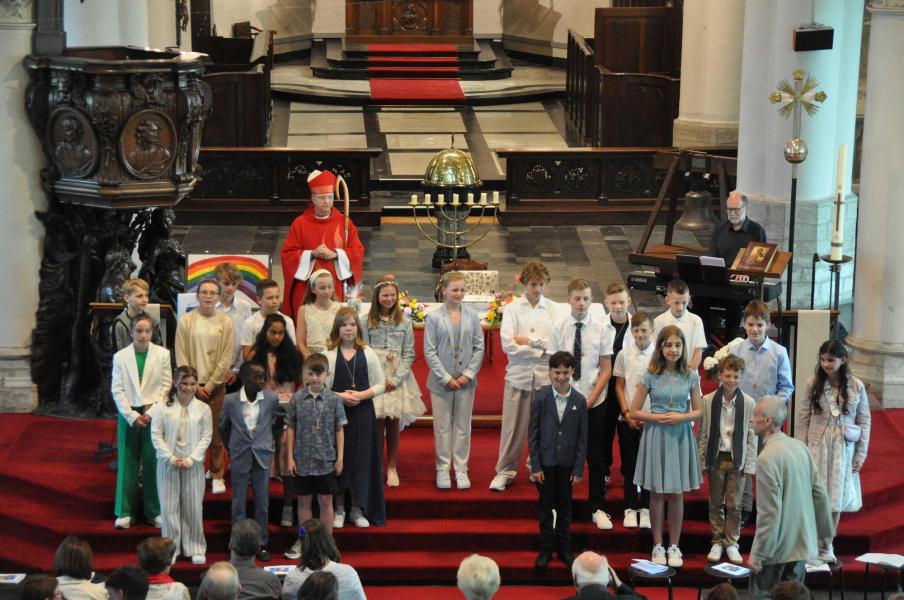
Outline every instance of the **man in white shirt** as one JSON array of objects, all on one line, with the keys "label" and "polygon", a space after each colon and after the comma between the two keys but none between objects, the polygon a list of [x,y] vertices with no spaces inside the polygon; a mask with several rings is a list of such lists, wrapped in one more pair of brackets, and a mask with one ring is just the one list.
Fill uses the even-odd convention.
[{"label": "man in white shirt", "polygon": [[667,292],[665,300],[670,309],[655,318],[654,323],[654,342],[659,331],[669,325],[674,325],[681,329],[686,341],[688,356],[688,365],[696,371],[702,358],[702,352],[708,345],[706,339],[703,322],[699,316],[690,312],[688,308],[691,298],[687,284],[679,279],[673,279],[668,283]]},{"label": "man in white shirt", "polygon": [[519,462],[524,451],[530,418],[530,409],[535,391],[548,382],[548,360],[545,354],[552,324],[559,319],[558,305],[542,295],[549,278],[548,269],[540,262],[529,262],[522,271],[519,279],[525,290],[525,294],[505,307],[500,333],[502,347],[508,356],[503,396],[502,421],[498,459],[495,469],[496,473],[489,487],[492,491],[504,491],[516,476]]},{"label": "man in white shirt", "polygon": [[572,313],[558,322],[551,330],[547,354],[563,351],[572,353],[577,361],[571,385],[586,398],[588,409],[588,432],[587,459],[589,475],[588,503],[592,521],[601,529],[612,529],[611,519],[604,511],[605,482],[604,478],[605,456],[603,450],[603,438],[606,392],[612,369],[612,336],[607,326],[599,320],[593,318],[588,312],[592,299],[589,281],[582,279],[575,279],[568,284],[568,302]]}]

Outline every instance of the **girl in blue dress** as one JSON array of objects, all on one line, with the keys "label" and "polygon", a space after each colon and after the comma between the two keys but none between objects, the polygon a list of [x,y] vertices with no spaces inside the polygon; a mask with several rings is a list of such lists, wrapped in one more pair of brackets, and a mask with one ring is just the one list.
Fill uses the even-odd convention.
[{"label": "girl in blue dress", "polygon": [[[683,493],[700,487],[702,477],[692,425],[702,414],[699,376],[687,363],[687,350],[683,333],[676,325],[663,327],[657,337],[656,346],[647,371],[637,388],[629,416],[644,423],[634,478],[635,483],[650,491],[650,515],[654,546],[651,560],[657,564],[679,567],[684,563],[679,546],[683,517]],[[663,543],[664,505],[668,502],[668,523],[671,544],[666,552]],[[650,398],[650,412],[641,410],[648,393]]]}]

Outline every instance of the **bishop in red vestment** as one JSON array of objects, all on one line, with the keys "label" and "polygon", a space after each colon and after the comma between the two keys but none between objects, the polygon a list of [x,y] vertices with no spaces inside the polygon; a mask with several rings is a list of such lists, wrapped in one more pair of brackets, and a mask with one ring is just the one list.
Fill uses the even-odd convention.
[{"label": "bishop in red vestment", "polygon": [[359,238],[356,226],[350,221],[346,240],[344,215],[333,207],[336,176],[328,171],[313,171],[308,179],[312,200],[305,210],[292,224],[281,251],[282,266],[285,285],[284,302],[282,312],[295,318],[304,296],[310,274],[319,269],[326,269],[332,274],[336,299],[343,301],[343,282],[352,285],[362,281],[364,248]]}]

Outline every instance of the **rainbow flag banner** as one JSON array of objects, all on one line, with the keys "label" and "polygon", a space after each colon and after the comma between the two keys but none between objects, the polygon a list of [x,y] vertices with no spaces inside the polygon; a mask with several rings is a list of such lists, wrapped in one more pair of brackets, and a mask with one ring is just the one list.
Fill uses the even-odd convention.
[{"label": "rainbow flag banner", "polygon": [[214,278],[214,271],[217,265],[224,262],[230,262],[236,265],[243,277],[243,281],[239,283],[238,290],[256,303],[260,302],[256,292],[256,285],[261,281],[270,277],[270,256],[266,254],[189,254],[187,258],[187,287],[186,292],[194,292],[199,282],[205,279]]}]

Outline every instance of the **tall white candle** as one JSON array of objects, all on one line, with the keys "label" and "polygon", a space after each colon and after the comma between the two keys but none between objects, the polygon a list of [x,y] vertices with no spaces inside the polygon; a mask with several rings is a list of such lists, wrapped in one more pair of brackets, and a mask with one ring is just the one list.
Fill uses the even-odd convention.
[{"label": "tall white candle", "polygon": [[418,198],[417,194],[411,194],[411,199],[409,204],[412,206],[417,206],[418,204]]},{"label": "tall white candle", "polygon": [[831,247],[830,258],[833,261],[842,261],[843,255],[844,202],[845,190],[845,177],[846,145],[842,144],[839,148],[836,177],[835,208]]}]

